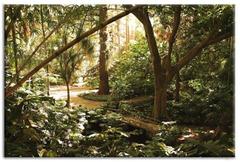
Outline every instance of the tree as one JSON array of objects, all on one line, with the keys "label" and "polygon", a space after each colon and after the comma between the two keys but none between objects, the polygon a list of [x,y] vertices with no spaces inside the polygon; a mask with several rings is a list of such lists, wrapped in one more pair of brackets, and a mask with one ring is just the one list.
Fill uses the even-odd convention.
[{"label": "tree", "polygon": [[125,49],[127,50],[128,49],[130,37],[129,36],[129,20],[128,16],[124,17],[126,18],[125,27],[125,36],[126,34],[125,39],[126,37],[125,44]]},{"label": "tree", "polygon": [[39,64],[29,72],[20,80],[19,80],[18,84],[13,85],[15,86],[5,88],[5,96],[8,96],[14,93],[18,88],[22,86],[23,83],[36,73],[42,68],[54,59],[56,58],[68,49],[81,41],[85,38],[99,30],[109,24],[129,14],[133,11],[139,7],[140,6],[135,6],[109,19],[104,22],[103,22],[91,29],[83,33],[73,40],[64,46],[57,50],[51,55]]},{"label": "tree", "polygon": [[[66,106],[70,108],[70,84],[72,80],[73,76],[75,72],[80,66],[82,62],[85,58],[85,56],[91,55],[93,52],[93,46],[89,39],[84,39],[81,43],[74,48],[73,47],[68,50],[61,55],[60,55],[58,59],[59,63],[59,68],[61,76],[63,79],[66,85],[67,89],[67,102]],[[64,38],[63,43],[66,44],[67,44],[67,36],[65,32],[64,33]]]},{"label": "tree", "polygon": [[[44,21],[43,10],[43,6],[41,5],[40,9],[41,23],[43,37],[44,41],[46,38],[44,26]],[[46,68],[47,75],[46,80],[47,94],[48,96],[49,94],[50,85],[49,80],[49,65],[47,65]],[[48,49],[46,49],[46,45],[45,43],[43,49],[46,50]]]},{"label": "tree", "polygon": [[[180,101],[180,93],[179,95],[180,91],[180,72],[179,71],[177,72],[175,77],[176,77],[175,86],[176,90],[175,88],[175,101],[178,102]],[[177,52],[176,56],[176,60],[178,63],[179,59],[179,55]]]},{"label": "tree", "polygon": [[193,46],[175,65],[171,65],[171,59],[172,47],[174,42],[176,38],[176,35],[180,21],[181,7],[179,6],[174,6],[173,30],[170,36],[169,41],[169,45],[168,54],[162,59],[159,54],[157,45],[153,30],[152,24],[151,24],[146,6],[143,6],[132,12],[139,20],[143,24],[146,35],[146,37],[151,55],[153,64],[153,68],[155,79],[154,77],[155,92],[154,101],[153,116],[155,119],[159,119],[163,120],[167,118],[166,107],[167,109],[167,89],[168,85],[175,75],[186,65],[193,59],[197,56],[200,55],[202,50],[212,44],[217,43],[223,40],[232,36],[233,35],[232,26],[232,19],[229,25],[221,19],[226,19],[226,15],[219,15],[221,16],[214,19],[217,19],[213,22],[221,21],[219,22],[223,24],[215,24],[213,30],[207,31],[208,35]]},{"label": "tree", "polygon": [[[76,9],[72,9],[74,10],[67,11],[63,19],[62,18],[59,22],[47,35],[43,36],[43,38],[40,42],[31,53],[30,55],[25,56],[26,58],[23,62],[19,67],[17,72],[18,74],[26,68],[32,61],[34,55],[35,57],[37,53],[45,43],[55,32],[61,28],[64,23],[66,23],[71,20],[70,17],[73,13],[77,11]],[[32,25],[37,21],[33,19],[36,18],[37,20],[38,15],[33,16],[34,13],[29,12],[28,9],[32,7],[28,6],[22,6],[20,5],[15,9],[19,16],[21,13],[20,14],[21,8],[24,8],[25,10],[26,17],[21,17],[20,15],[19,19],[23,24],[23,33],[22,33],[26,39],[24,40],[29,40],[29,38],[27,38],[27,34],[28,36],[30,31],[31,34],[29,35],[32,35],[33,31],[38,29],[34,28],[29,31],[29,28],[32,28],[29,26],[34,26],[36,25]],[[5,42],[6,42],[8,34],[8,29],[13,26],[13,21],[14,23],[16,15],[11,21],[7,27],[7,28],[5,32]],[[11,84],[16,79],[17,75],[15,75],[10,81],[8,85],[7,84],[6,89],[10,88]],[[41,14],[42,10],[40,7],[40,9],[36,9],[40,11],[40,16],[41,22],[39,23],[42,23],[42,16],[41,18],[42,12]],[[31,10],[34,10],[34,8],[39,8],[33,5]],[[48,13],[49,11],[49,6],[48,8]]]},{"label": "tree", "polygon": [[[106,47],[107,36],[106,27],[104,27],[100,29],[99,38],[100,49],[99,62],[99,89],[98,94],[100,95],[104,95],[109,94],[109,87],[108,74],[106,64],[108,52],[107,54],[107,45]],[[105,4],[104,6],[100,6],[99,13],[99,21],[102,22],[106,21],[107,19],[107,7]]]},{"label": "tree", "polygon": [[18,64],[18,53],[16,39],[17,39],[16,36],[16,23],[13,21],[17,19],[13,17],[16,17],[16,13],[13,13],[12,9],[10,6],[10,10],[13,22],[12,27],[12,33],[13,45],[12,43],[13,47],[14,58],[15,66],[15,70],[16,80],[16,84],[18,83],[19,79]]}]

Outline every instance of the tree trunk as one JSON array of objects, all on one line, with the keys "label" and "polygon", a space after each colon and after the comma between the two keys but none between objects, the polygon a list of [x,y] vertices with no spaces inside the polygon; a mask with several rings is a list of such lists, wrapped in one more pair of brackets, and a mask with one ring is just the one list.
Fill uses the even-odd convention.
[{"label": "tree trunk", "polygon": [[175,102],[179,102],[180,100],[180,94],[179,96],[180,88],[180,76],[178,71],[176,75],[176,78],[175,89],[176,87],[175,92]]},{"label": "tree trunk", "polygon": [[152,113],[154,119],[159,120],[169,120],[169,118],[167,112],[167,86],[168,86],[167,82],[163,82],[159,81],[160,82],[155,83],[155,90],[154,103],[154,107]]},{"label": "tree trunk", "polygon": [[[8,37],[10,32],[13,27],[14,24],[16,20],[18,15],[16,14],[15,13],[19,13],[22,7],[20,4],[18,7],[11,8],[13,7],[9,6],[9,10],[11,17],[10,23],[8,25],[4,31],[4,42],[6,45],[7,39]],[[6,24],[6,17],[7,13],[3,13],[5,14],[4,18],[5,16],[4,24]],[[13,8],[15,12],[13,13]]]},{"label": "tree trunk", "polygon": [[70,107],[70,93],[69,82],[68,81],[64,81],[66,82],[67,90],[67,99],[66,103],[67,101],[66,105],[69,109]]},{"label": "tree trunk", "polygon": [[[121,37],[120,34],[120,19],[116,21],[116,28],[114,32],[114,34],[116,38],[115,44],[116,43],[117,43],[116,48],[117,46],[117,54],[120,50],[121,48],[120,44],[121,46],[120,37]],[[117,11],[118,7],[117,6],[119,5],[115,5],[115,8]]]},{"label": "tree trunk", "polygon": [[[100,48],[99,65],[99,80],[100,78],[99,89],[98,94],[100,95],[104,95],[109,94],[109,90],[108,73],[106,67],[107,55],[107,51],[106,46],[107,36],[106,27],[100,29],[100,36],[99,34],[100,42]],[[104,4],[104,6],[101,6],[100,11],[100,22],[103,22],[107,20],[107,8]]]},{"label": "tree trunk", "polygon": [[166,104],[167,98],[166,87],[167,87],[166,80],[166,76],[164,72],[163,74],[163,70],[161,64],[161,59],[158,50],[153,30],[147,11],[146,11],[142,8],[132,13],[142,22],[145,31],[149,49],[150,51],[153,65],[154,79],[155,94],[154,98],[153,117],[154,119],[161,120],[165,118],[164,116],[166,113]]},{"label": "tree trunk", "polygon": [[46,80],[47,96],[48,95],[49,97],[50,93],[50,87],[49,74],[49,65],[47,65],[46,70],[47,75]]},{"label": "tree trunk", "polygon": [[155,91],[154,96],[154,106],[152,112],[152,114],[153,118],[158,120],[159,118],[160,120],[161,108],[161,102],[160,102],[162,97],[161,96],[161,84],[159,80],[160,79],[155,78],[157,77],[155,75],[154,93]]},{"label": "tree trunk", "polygon": [[35,78],[31,77],[30,85],[32,90],[34,89],[34,79]]},{"label": "tree trunk", "polygon": [[[175,102],[179,102],[180,100],[180,94],[179,96],[180,88],[180,73],[181,72],[177,71],[176,76],[175,89],[176,87],[175,92]],[[176,62],[180,61],[179,60],[179,53],[176,53]]]},{"label": "tree trunk", "polygon": [[118,47],[117,45],[118,51],[119,52],[121,48],[120,44],[121,46],[120,36],[121,38],[120,33],[120,20],[115,21],[117,22],[117,35],[116,33],[117,37],[117,39]]},{"label": "tree trunk", "polygon": [[20,82],[19,81],[19,77],[18,66],[18,60],[17,51],[16,36],[15,24],[13,24],[12,29],[13,44],[13,49],[14,57],[15,67],[16,83]]},{"label": "tree trunk", "polygon": [[17,84],[12,87],[9,87],[5,88],[5,96],[9,96],[13,93],[20,87],[21,87],[23,83],[36,73],[42,68],[54,59],[60,55],[65,51],[71,47],[78,43],[85,38],[99,30],[109,24],[129,14],[141,6],[135,6],[109,19],[104,22],[101,23],[97,26],[85,32],[78,37],[73,40],[63,47],[59,49],[43,61],[37,66],[25,75]]},{"label": "tree trunk", "polygon": [[[43,7],[41,4],[41,9],[40,10],[41,16],[40,14],[41,18],[41,22],[42,32],[44,40],[46,39],[44,25],[43,11]],[[48,76],[49,70],[49,66],[47,63],[46,68],[46,74],[47,72],[46,83],[47,94],[49,97],[49,74]],[[46,52],[47,51],[46,46],[46,44],[44,44],[43,48]],[[49,55],[47,52],[47,57]]]},{"label": "tree trunk", "polygon": [[125,49],[128,50],[129,42],[129,38],[130,40],[129,35],[129,20],[128,16],[124,17],[126,18],[125,29],[126,34],[125,32],[126,36],[125,34],[126,39],[125,44]]}]

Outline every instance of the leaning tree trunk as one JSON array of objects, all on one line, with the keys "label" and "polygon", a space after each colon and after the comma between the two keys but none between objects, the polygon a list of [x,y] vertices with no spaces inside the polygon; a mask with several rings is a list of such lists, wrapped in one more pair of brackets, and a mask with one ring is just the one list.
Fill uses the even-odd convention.
[{"label": "leaning tree trunk", "polygon": [[[99,80],[100,78],[99,89],[98,94],[100,95],[104,95],[109,94],[109,90],[108,73],[106,68],[106,64],[107,58],[106,59],[107,51],[106,46],[107,36],[106,27],[105,27],[101,29],[100,30],[100,48],[99,65]],[[101,6],[100,9],[100,22],[103,22],[107,20],[107,7],[105,6]]]}]

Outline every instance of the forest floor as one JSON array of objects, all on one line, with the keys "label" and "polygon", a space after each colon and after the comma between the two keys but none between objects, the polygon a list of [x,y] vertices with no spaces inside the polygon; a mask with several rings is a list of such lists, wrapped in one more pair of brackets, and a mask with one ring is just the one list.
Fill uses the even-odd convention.
[{"label": "forest floor", "polygon": [[[91,109],[95,109],[101,107],[105,102],[89,100],[83,98],[78,96],[80,94],[90,93],[93,92],[97,92],[97,89],[92,89],[88,87],[77,87],[71,86],[70,89],[71,106],[77,106],[81,105],[85,108],[91,110]],[[131,125],[142,128],[146,130],[152,134],[155,134],[159,129],[159,124],[151,121],[147,121],[139,118],[137,118],[131,115],[125,115],[123,116],[122,117],[122,121]],[[66,86],[53,86],[51,87],[50,88],[50,96],[58,100],[61,99],[66,99],[67,97],[67,91]],[[137,97],[136,99],[132,99],[124,101],[121,102],[126,103],[139,102],[140,100],[144,101],[147,100],[152,99],[152,97],[144,96],[142,97]]]}]

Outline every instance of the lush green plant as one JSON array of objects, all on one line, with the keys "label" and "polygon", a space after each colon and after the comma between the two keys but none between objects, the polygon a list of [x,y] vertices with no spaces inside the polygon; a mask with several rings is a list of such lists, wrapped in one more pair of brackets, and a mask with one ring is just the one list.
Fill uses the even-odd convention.
[{"label": "lush green plant", "polygon": [[107,112],[107,110],[101,109],[93,111],[87,111],[84,109],[79,108],[69,109],[64,107],[62,103],[58,103],[54,104],[55,101],[50,97],[46,97],[40,94],[35,94],[28,91],[24,91],[16,94],[17,95],[6,99],[5,110],[6,117],[5,120],[5,155],[8,156],[65,156],[116,156],[129,145],[130,140],[135,140],[132,136],[140,135],[144,132],[141,131],[137,133],[135,128],[121,122],[121,116],[115,113]]},{"label": "lush green plant", "polygon": [[119,104],[118,108],[124,113],[133,115],[134,116],[147,117],[151,118],[152,106],[153,104],[150,102],[146,103],[137,105],[125,104],[126,103]]},{"label": "lush green plant", "polygon": [[40,130],[43,129],[47,118],[47,114],[43,113],[45,108],[49,106],[55,102],[51,97],[46,97],[40,94],[34,96],[31,91],[21,91],[13,96],[6,98],[5,103],[5,156],[38,156],[37,147],[41,143],[44,136],[44,132]]},{"label": "lush green plant", "polygon": [[[111,157],[121,156],[128,157],[154,157],[158,156],[162,157],[177,156],[233,156],[234,153],[233,148],[234,143],[232,134],[222,132],[217,140],[212,132],[206,128],[201,128],[195,127],[194,129],[177,125],[173,123],[165,122],[161,123],[159,133],[151,137],[145,130],[131,126],[121,121],[122,115],[112,112],[105,108],[90,111],[80,107],[75,107],[71,109],[64,107],[61,101],[56,102],[53,98],[45,96],[39,93],[34,93],[28,90],[21,90],[13,96],[6,98],[5,103],[5,156],[11,157],[20,156],[48,157],[63,156],[80,157],[84,156],[91,157],[102,157],[106,156]],[[211,99],[215,103],[216,96]]]},{"label": "lush green plant", "polygon": [[98,101],[107,101],[114,100],[117,98],[115,96],[109,95],[99,95],[96,93],[87,93],[85,94],[80,94],[79,97],[82,97],[89,100]]},{"label": "lush green plant", "polygon": [[139,38],[137,42],[134,44],[130,45],[130,49],[122,53],[119,59],[115,64],[112,70],[111,79],[112,93],[117,95],[118,97],[123,99],[141,95],[152,94],[153,92],[153,76],[151,70],[151,65],[150,56],[147,45],[146,41],[142,38]]},{"label": "lush green plant", "polygon": [[216,86],[209,89],[205,86],[198,80],[192,80],[190,85],[195,89],[194,96],[190,95],[186,92],[181,92],[181,101],[177,103],[173,101],[168,101],[168,109],[169,113],[172,117],[172,119],[176,120],[180,123],[188,124],[201,125],[216,126],[223,125],[231,128],[233,124],[233,119],[232,114],[233,116],[233,91],[232,86],[220,84]]},{"label": "lush green plant", "polygon": [[99,77],[97,75],[98,73],[90,75],[87,77],[86,77],[84,81],[85,81],[87,86],[94,88],[98,88],[99,84]]},{"label": "lush green plant", "polygon": [[225,146],[221,144],[220,144],[218,140],[215,141],[211,140],[206,141],[192,140],[187,140],[187,141],[179,146],[179,150],[180,150],[178,154],[179,156],[196,157],[202,156],[207,157],[211,157],[228,156],[233,156],[233,153]]}]

